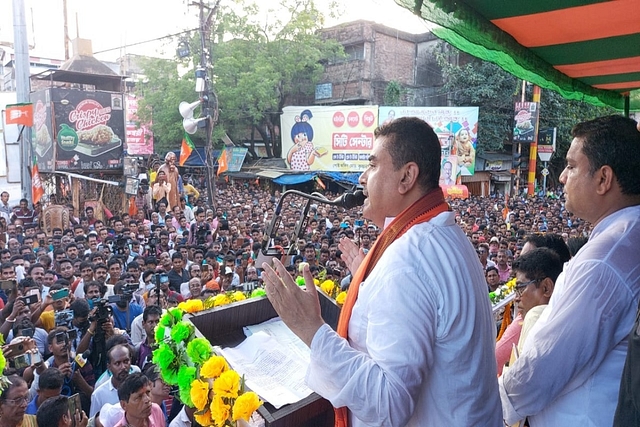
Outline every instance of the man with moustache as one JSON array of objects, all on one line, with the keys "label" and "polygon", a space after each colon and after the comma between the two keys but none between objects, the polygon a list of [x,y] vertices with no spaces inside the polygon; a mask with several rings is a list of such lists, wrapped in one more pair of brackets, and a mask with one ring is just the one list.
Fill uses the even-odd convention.
[{"label": "man with moustache", "polygon": [[95,416],[101,409],[103,405],[107,403],[111,404],[115,404],[119,403],[118,393],[118,389],[129,375],[132,357],[129,346],[125,345],[116,345],[109,350],[107,354],[107,368],[111,374],[111,378],[96,388],[91,397],[90,417]]},{"label": "man with moustache", "polygon": [[494,358],[495,330],[484,277],[474,249],[462,230],[457,226],[438,184],[440,155],[440,143],[432,128],[419,118],[399,118],[377,129],[367,168],[359,180],[367,196],[362,215],[384,230],[368,253],[347,238],[341,239],[339,247],[353,277],[336,332],[322,320],[317,293],[309,267],[304,268],[306,291],[296,285],[281,262],[274,260],[275,270],[268,263],[263,264],[267,296],[285,324],[311,348],[311,358],[306,377],[307,386],[332,402],[336,410],[336,427],[390,426],[429,427],[473,425],[502,426]]},{"label": "man with moustache", "polygon": [[636,172],[640,160],[640,134],[633,120],[620,116],[608,116],[577,124],[572,131],[573,140],[566,156],[566,166],[559,179],[564,188],[566,210],[594,226],[589,240],[565,266],[563,273],[558,278],[548,305],[530,331],[519,357],[499,381],[505,422],[509,425],[528,416],[531,427],[571,425],[609,426],[613,423],[621,377],[627,351],[628,336],[634,322],[640,294],[640,251],[636,250],[640,235],[640,175]]}]

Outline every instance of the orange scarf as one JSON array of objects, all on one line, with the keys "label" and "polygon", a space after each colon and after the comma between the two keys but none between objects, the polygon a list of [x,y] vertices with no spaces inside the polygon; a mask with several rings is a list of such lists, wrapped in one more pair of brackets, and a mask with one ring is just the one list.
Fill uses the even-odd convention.
[{"label": "orange scarf", "polygon": [[[442,190],[438,187],[425,195],[402,212],[385,228],[353,276],[345,302],[341,310],[337,331],[340,336],[346,339],[348,335],[348,325],[361,283],[366,279],[386,250],[391,244],[413,226],[420,223],[427,222],[439,214],[449,210],[449,205],[445,202]],[[347,407],[335,408],[335,427],[348,427],[348,412]]]}]

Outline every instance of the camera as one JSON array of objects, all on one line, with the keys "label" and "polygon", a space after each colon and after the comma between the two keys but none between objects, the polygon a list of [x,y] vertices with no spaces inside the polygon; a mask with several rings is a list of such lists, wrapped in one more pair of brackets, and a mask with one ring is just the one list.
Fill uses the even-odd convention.
[{"label": "camera", "polygon": [[114,246],[113,244],[112,252],[116,255],[125,255],[125,251],[128,247],[132,239],[124,237],[121,233],[120,235],[116,236]]},{"label": "camera", "polygon": [[[109,317],[112,311],[109,300],[105,299],[94,299],[93,306],[97,308],[95,314],[89,317],[90,322],[96,321],[98,325],[102,324],[109,320]],[[102,331],[99,327],[96,331]],[[117,296],[118,298],[121,296]]]},{"label": "camera", "polygon": [[77,332],[74,328],[65,332],[60,332],[56,333],[55,338],[56,342],[59,343],[68,342],[66,343],[73,341],[77,338]]},{"label": "camera", "polygon": [[55,313],[55,327],[63,326],[68,328],[72,328],[71,324],[74,317],[73,310],[67,309]]}]

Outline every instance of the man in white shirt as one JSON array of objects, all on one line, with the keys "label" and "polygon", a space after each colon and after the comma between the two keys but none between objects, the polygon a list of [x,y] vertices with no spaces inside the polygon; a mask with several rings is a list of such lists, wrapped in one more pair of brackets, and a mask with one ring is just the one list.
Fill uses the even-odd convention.
[{"label": "man in white shirt", "polygon": [[101,409],[105,403],[114,404],[120,403],[117,390],[120,384],[126,379],[129,374],[131,363],[131,356],[129,347],[122,345],[116,345],[109,350],[107,354],[107,368],[111,374],[110,380],[102,384],[95,389],[91,397],[90,417],[94,417]]},{"label": "man in white shirt", "polygon": [[336,334],[322,319],[317,295],[309,268],[304,268],[306,291],[298,287],[280,262],[274,261],[277,273],[267,263],[263,264],[267,296],[286,325],[310,347],[312,357],[305,377],[309,387],[330,401],[337,409],[336,425],[353,427],[378,426],[438,427],[445,426],[497,426],[502,424],[494,357],[495,329],[482,270],[473,247],[456,223],[438,184],[440,155],[440,143],[429,125],[421,120],[407,117],[398,119],[376,130],[368,167],[360,178],[366,197],[362,215],[384,230],[368,254],[345,237],[338,245],[353,276]]},{"label": "man in white shirt", "polygon": [[578,124],[572,131],[573,140],[566,156],[567,164],[559,179],[564,185],[567,211],[592,224],[593,230],[589,240],[565,266],[557,281],[548,305],[529,333],[519,358],[500,379],[500,390],[505,421],[509,424],[528,416],[530,426],[610,426],[613,422],[621,376],[627,350],[628,336],[634,321],[640,293],[640,251],[636,250],[640,237],[640,175],[636,172],[640,160],[640,134],[634,121],[620,116],[609,116]]}]

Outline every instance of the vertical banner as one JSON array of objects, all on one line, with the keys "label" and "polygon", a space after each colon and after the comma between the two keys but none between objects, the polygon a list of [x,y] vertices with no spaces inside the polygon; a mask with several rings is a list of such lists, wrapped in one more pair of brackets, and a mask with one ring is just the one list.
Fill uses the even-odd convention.
[{"label": "vertical banner", "polygon": [[530,143],[535,141],[537,134],[538,112],[538,103],[534,102],[515,102],[515,113],[514,117],[515,121],[513,136],[513,142]]},{"label": "vertical banner", "polygon": [[373,132],[378,121],[378,106],[352,106],[318,107],[291,106],[284,108],[281,119],[282,139],[284,158],[289,168],[293,170],[304,171],[334,171],[355,172],[367,169],[369,155],[373,146],[374,136]]},{"label": "vertical banner", "polygon": [[538,156],[542,162],[548,162],[555,151],[556,147],[556,136],[557,128],[552,128],[540,129],[538,133]]},{"label": "vertical banner", "polygon": [[417,117],[429,123],[438,137],[441,145],[441,181],[443,176],[449,174],[448,168],[451,167],[451,175],[454,182],[458,175],[469,176],[474,174],[476,157],[475,159],[478,130],[478,107],[393,107],[381,106],[379,110],[379,125],[387,124],[396,118],[405,117]]},{"label": "vertical banner", "polygon": [[132,94],[125,95],[126,105],[126,150],[129,155],[148,155],[153,154],[153,149],[154,143],[153,138],[153,134],[150,129],[151,123],[139,123],[139,119],[137,115],[138,105],[139,100],[137,96]]}]

